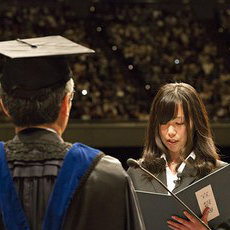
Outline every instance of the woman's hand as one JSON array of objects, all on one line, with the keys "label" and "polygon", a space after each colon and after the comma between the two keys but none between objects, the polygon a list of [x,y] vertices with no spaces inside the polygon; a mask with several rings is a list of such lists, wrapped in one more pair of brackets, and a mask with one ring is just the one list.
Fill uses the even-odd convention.
[{"label": "woman's hand", "polygon": [[[172,219],[176,220],[175,222],[170,220],[167,221],[168,225],[168,227],[174,230],[206,230],[206,227],[201,224],[197,219],[186,211],[184,211],[185,216],[190,220],[186,220],[175,216],[172,216]],[[207,224],[207,220],[209,212],[209,208],[206,208],[203,213],[203,216],[200,218],[204,221],[203,222]]]}]

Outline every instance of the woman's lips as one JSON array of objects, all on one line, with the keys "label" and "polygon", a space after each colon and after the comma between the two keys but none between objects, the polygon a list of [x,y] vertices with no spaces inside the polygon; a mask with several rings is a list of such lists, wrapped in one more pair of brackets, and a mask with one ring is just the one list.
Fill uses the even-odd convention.
[{"label": "woman's lips", "polygon": [[168,144],[171,145],[176,145],[174,144],[178,143],[178,140],[167,140]]}]

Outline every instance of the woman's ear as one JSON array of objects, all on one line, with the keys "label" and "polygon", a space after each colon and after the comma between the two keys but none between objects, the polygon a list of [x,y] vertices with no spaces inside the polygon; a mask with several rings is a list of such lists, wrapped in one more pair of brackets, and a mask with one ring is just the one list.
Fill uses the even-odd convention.
[{"label": "woman's ear", "polygon": [[10,117],[10,115],[8,111],[6,109],[3,103],[2,99],[0,99],[0,103],[3,110],[5,114],[9,117]]}]

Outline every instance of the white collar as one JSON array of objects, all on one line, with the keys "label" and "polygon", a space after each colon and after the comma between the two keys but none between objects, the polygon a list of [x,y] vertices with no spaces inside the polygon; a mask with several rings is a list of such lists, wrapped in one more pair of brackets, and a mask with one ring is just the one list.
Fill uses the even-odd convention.
[{"label": "white collar", "polygon": [[[187,157],[185,160],[186,161],[191,157],[194,161],[196,157],[196,156],[194,152],[192,151]],[[168,163],[166,159],[166,155],[167,154],[163,153],[160,158],[163,158],[168,165]]]},{"label": "white collar", "polygon": [[170,169],[169,168],[168,163],[166,159],[166,155],[164,153],[161,155],[161,159],[162,157],[166,162],[166,176],[167,186],[170,191],[171,191],[175,188],[176,184],[176,183],[178,180],[178,174],[181,174],[183,171],[185,167],[186,163],[186,162],[190,157],[194,159],[196,158],[196,156],[194,152],[191,152],[185,160],[185,161],[182,162],[177,170],[176,174],[173,175]]},{"label": "white collar", "polygon": [[29,127],[32,128],[37,128],[46,130],[54,133],[58,134],[54,129],[43,126],[36,126],[34,127]]}]

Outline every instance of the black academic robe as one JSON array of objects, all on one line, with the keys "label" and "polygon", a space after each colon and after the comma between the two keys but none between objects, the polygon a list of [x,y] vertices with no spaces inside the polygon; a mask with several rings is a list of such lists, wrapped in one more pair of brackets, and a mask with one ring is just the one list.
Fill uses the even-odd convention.
[{"label": "black academic robe", "polygon": [[[76,190],[72,200],[68,206],[67,213],[63,221],[63,225],[62,229],[69,230],[128,230],[140,230],[144,228],[140,214],[137,200],[133,190],[132,183],[118,160],[109,156],[103,155],[90,169],[83,177],[80,184]],[[40,230],[42,225],[44,215],[50,195],[53,189],[59,170],[62,166],[64,157],[72,145],[63,141],[56,133],[42,129],[27,129],[22,131],[11,140],[5,143],[5,147],[6,157],[18,196],[20,200],[31,230]],[[4,229],[2,218],[0,218],[0,229]]]}]

